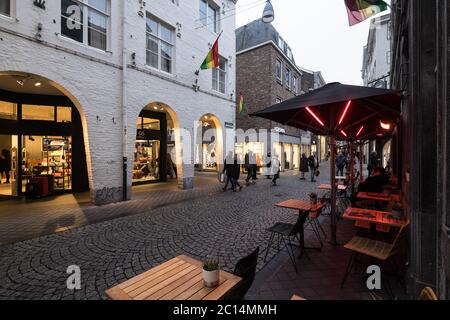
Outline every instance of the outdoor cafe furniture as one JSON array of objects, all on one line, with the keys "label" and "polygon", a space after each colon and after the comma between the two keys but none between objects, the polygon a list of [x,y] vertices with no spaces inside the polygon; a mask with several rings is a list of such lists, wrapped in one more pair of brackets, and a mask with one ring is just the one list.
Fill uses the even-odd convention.
[{"label": "outdoor cafe furniture", "polygon": [[372,235],[375,235],[375,231],[387,232],[390,228],[395,227],[401,227],[405,224],[405,220],[393,218],[392,213],[388,212],[359,208],[349,207],[344,213],[342,217],[346,220],[356,221],[357,222],[362,223],[360,226],[365,224],[370,225],[370,229],[372,230]]},{"label": "outdoor cafe furniture", "polygon": [[[323,190],[331,191],[331,184],[321,184],[318,188],[318,189]],[[337,188],[338,186],[338,191],[347,191],[348,187],[349,186],[343,185],[338,185]]]},{"label": "outdoor cafe furniture", "polygon": [[[295,210],[298,212],[299,216],[296,224],[292,225],[293,224],[278,223],[272,227],[267,230],[272,233],[271,238],[270,246],[276,233],[280,238],[280,240],[285,242],[285,237],[292,238],[298,238],[300,245],[301,253],[299,259],[305,252],[305,250],[321,250],[321,248],[309,248],[305,246],[304,232],[305,230],[305,224],[307,220],[310,213],[311,212],[319,211],[323,209],[324,205],[320,203],[313,205],[309,201],[299,200],[291,200],[293,199],[276,204],[277,207]],[[293,259],[294,266],[296,266],[295,259]],[[268,250],[265,255],[267,256]]]},{"label": "outdoor cafe furniture", "polygon": [[352,254],[343,278],[341,284],[341,288],[343,288],[345,283],[355,264],[358,260],[359,256],[363,255],[383,262],[390,261],[392,267],[396,273],[398,271],[394,263],[391,258],[402,253],[401,250],[402,243],[406,236],[406,232],[409,225],[409,221],[399,221],[394,225],[400,227],[400,229],[393,243],[384,242],[362,237],[355,237],[348,243],[344,247],[352,252]]},{"label": "outdoor cafe furniture", "polygon": [[214,288],[209,288],[205,287],[202,274],[203,270],[202,262],[196,260],[192,258],[182,255],[160,265],[117,286],[106,291],[106,296],[112,300],[219,300],[224,299],[229,292],[238,286],[242,279],[235,275],[221,270],[219,285]]}]

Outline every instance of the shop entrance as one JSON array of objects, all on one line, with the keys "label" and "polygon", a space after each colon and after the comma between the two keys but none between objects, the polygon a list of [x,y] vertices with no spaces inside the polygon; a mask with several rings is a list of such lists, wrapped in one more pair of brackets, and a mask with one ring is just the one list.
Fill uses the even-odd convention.
[{"label": "shop entrance", "polygon": [[[133,168],[133,184],[135,185],[167,181],[167,165],[168,159],[167,142],[168,138],[167,131],[167,118],[166,113],[143,110],[138,118],[137,129],[137,134],[135,146]],[[171,170],[174,167],[170,166]]]},{"label": "shop entrance", "polygon": [[0,150],[1,154],[0,161],[1,180],[0,189],[1,200],[25,195],[38,198],[60,193],[89,191],[89,187],[84,139],[80,114],[71,100],[56,89],[49,83],[38,77],[11,75],[0,75]]}]

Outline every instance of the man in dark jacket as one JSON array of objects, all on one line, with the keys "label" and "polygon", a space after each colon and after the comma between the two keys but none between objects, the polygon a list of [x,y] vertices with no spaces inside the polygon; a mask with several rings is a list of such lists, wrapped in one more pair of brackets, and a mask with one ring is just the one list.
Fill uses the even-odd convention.
[{"label": "man in dark jacket", "polygon": [[338,176],[344,176],[344,169],[347,163],[346,158],[342,152],[340,152],[336,159],[337,175]]},{"label": "man in dark jacket", "polygon": [[388,184],[389,184],[389,178],[387,174],[385,172],[384,168],[380,167],[374,167],[372,176],[368,177],[365,181],[359,184],[359,189],[358,187],[359,192],[365,192],[382,193],[383,191],[383,187]]},{"label": "man in dark jacket", "polygon": [[301,176],[300,180],[306,180],[305,175],[305,174],[309,172],[308,157],[307,159],[306,154],[302,154],[302,156],[300,160],[300,168]]},{"label": "man in dark jacket", "polygon": [[316,182],[315,178],[318,167],[319,169],[319,164],[318,159],[315,152],[308,158],[308,163],[311,174],[311,182]]},{"label": "man in dark jacket", "polygon": [[226,176],[226,182],[223,191],[226,192],[228,188],[229,183],[231,183],[232,190],[235,190],[234,177],[234,158],[233,153],[234,152],[230,151],[224,161],[224,167],[223,172]]}]

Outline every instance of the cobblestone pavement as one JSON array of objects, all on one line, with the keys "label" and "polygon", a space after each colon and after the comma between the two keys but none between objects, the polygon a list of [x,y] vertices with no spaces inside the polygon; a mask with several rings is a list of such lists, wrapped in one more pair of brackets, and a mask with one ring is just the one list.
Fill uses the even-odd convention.
[{"label": "cobblestone pavement", "polygon": [[[135,214],[70,230],[63,232],[18,243],[0,246],[0,299],[102,299],[106,289],[124,281],[180,254],[186,254],[198,259],[202,259],[211,254],[219,257],[223,270],[232,271],[236,262],[259,246],[264,249],[269,239],[265,229],[279,221],[295,222],[296,215],[274,207],[274,203],[291,198],[304,198],[316,188],[317,184],[299,181],[298,177],[286,174],[279,181],[280,187],[272,187],[269,180],[259,179],[257,185],[246,188],[241,193],[202,193],[199,197],[168,205],[148,207],[152,199],[137,201],[111,206],[102,207],[101,210],[112,211],[117,207],[127,205],[127,210]],[[67,267],[75,264],[82,268],[82,289],[75,292],[66,289]],[[257,269],[262,270],[264,263],[261,257]],[[273,258],[277,253],[271,250],[269,258]],[[326,181],[326,175],[321,180]]]},{"label": "cobblestone pavement", "polygon": [[133,188],[133,200],[125,202],[98,207],[91,204],[89,193],[63,195],[36,200],[17,200],[0,202],[0,245],[22,241],[69,230],[79,227],[148,211],[150,209],[161,207],[165,205],[177,203],[205,196],[211,196],[220,192],[221,187],[218,183],[216,174],[201,173],[193,180],[197,188],[190,190],[178,190],[176,181],[169,183],[138,186]]}]

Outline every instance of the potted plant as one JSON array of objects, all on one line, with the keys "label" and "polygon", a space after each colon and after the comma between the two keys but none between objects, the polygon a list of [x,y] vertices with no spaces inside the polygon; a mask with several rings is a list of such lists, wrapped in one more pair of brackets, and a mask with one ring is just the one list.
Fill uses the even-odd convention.
[{"label": "potted plant", "polygon": [[209,258],[204,262],[203,267],[203,275],[204,285],[209,288],[212,288],[218,286],[219,282],[220,271],[219,268],[219,263],[216,259],[212,258]]},{"label": "potted plant", "polygon": [[318,197],[317,193],[311,193],[309,194],[311,205],[314,206],[318,204]]}]

